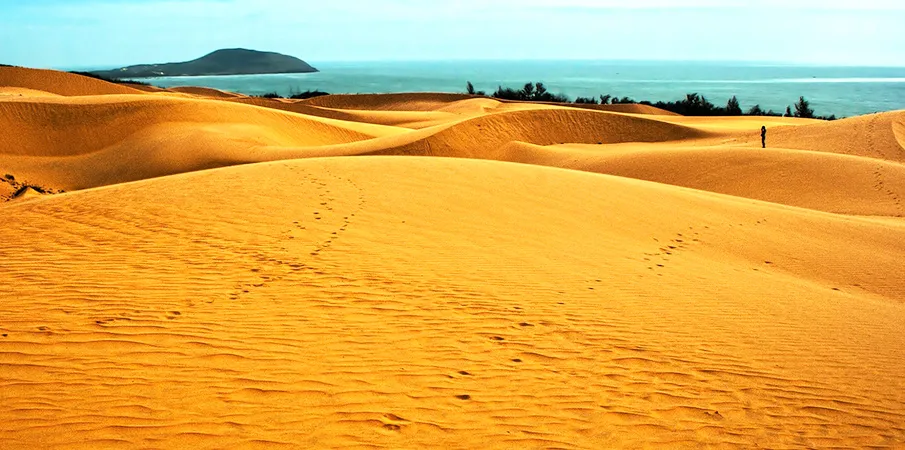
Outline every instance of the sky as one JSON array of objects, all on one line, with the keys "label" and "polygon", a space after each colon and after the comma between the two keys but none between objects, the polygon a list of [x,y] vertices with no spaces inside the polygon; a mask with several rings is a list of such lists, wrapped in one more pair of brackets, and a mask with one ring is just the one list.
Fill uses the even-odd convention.
[{"label": "sky", "polygon": [[45,68],[106,67],[191,60],[220,48],[246,48],[286,53],[312,63],[332,61],[409,60],[558,59],[749,61],[796,64],[905,66],[905,0],[417,0],[0,0],[0,63]]}]

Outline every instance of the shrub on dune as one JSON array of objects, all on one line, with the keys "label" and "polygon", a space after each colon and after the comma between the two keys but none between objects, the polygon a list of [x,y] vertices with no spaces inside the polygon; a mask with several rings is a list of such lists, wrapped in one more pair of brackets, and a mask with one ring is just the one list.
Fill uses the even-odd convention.
[{"label": "shrub on dune", "polygon": [[289,99],[306,99],[323,96],[330,95],[329,93],[317,90],[307,90],[303,92],[295,92],[290,95]]},{"label": "shrub on dune", "polygon": [[[579,96],[572,103],[566,95],[556,94],[551,94],[541,81],[536,83],[527,83],[520,89],[500,86],[491,96],[498,99],[508,100],[586,104],[616,105],[623,104],[638,104],[650,106],[687,116],[773,116],[778,117],[784,115],[770,110],[764,110],[758,103],[746,111],[742,109],[739,99],[733,95],[724,106],[718,106],[709,101],[706,97],[697,93],[688,93],[682,100],[665,102],[638,101],[626,96],[621,98],[617,95],[601,94],[599,98]],[[804,118],[813,118],[825,120],[837,120],[836,116],[816,116],[809,103],[803,96],[795,105],[795,113],[791,113],[791,107],[787,107],[785,116]],[[474,95],[484,95],[484,92],[476,92],[472,83],[467,82],[467,93]]]},{"label": "shrub on dune", "polygon": [[473,84],[469,81],[467,83],[466,89],[466,93],[470,95],[485,96],[486,96],[486,92],[484,91],[476,91]]},{"label": "shrub on dune", "polygon": [[526,83],[523,88],[518,90],[511,88],[499,86],[496,92],[494,92],[493,97],[498,99],[526,101],[545,102],[570,103],[569,99],[565,95],[559,94],[553,94],[548,91],[541,81],[536,83]]}]

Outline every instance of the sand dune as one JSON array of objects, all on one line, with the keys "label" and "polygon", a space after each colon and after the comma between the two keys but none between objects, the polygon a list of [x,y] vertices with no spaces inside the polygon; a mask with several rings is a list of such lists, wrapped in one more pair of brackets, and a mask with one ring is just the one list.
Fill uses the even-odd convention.
[{"label": "sand dune", "polygon": [[837,121],[787,129],[777,129],[770,133],[769,139],[772,146],[837,153],[867,157],[899,162],[905,162],[905,147],[902,143],[902,128],[905,121],[905,111],[896,111],[852,118]]},{"label": "sand dune", "polygon": [[615,143],[632,141],[645,142],[658,142],[707,136],[704,132],[691,128],[636,116],[622,115],[574,109],[541,109],[492,114],[471,119],[440,128],[429,136],[406,145],[373,152],[377,154],[390,154],[463,157],[487,159],[507,159],[512,156],[501,152],[508,142],[519,141],[542,145],[569,143]]},{"label": "sand dune", "polygon": [[[409,112],[387,111],[353,112],[315,107],[299,102],[277,102],[264,99],[234,99],[229,103],[203,99],[144,96],[103,96],[64,98],[23,97],[0,103],[0,168],[48,187],[68,190],[85,188],[228,165],[315,156],[369,154],[430,155],[504,160],[511,157],[501,151],[510,140],[539,144],[644,141],[658,141],[704,136],[704,131],[637,116],[541,106],[532,109],[526,105],[502,108],[502,112],[475,115],[473,105],[458,105],[459,114],[447,111]],[[378,117],[391,126],[364,122]],[[407,133],[407,125],[423,130]],[[97,134],[99,126],[109,131]],[[267,109],[244,105],[265,105]],[[274,109],[296,113],[288,115]]]},{"label": "sand dune", "polygon": [[50,97],[59,96],[58,94],[27,88],[6,86],[0,86],[0,97],[6,96],[7,97]]},{"label": "sand dune", "polygon": [[432,111],[442,108],[452,102],[473,98],[475,97],[463,94],[417,93],[405,93],[401,94],[354,94],[322,96],[304,100],[307,105],[338,109],[385,111]]},{"label": "sand dune", "polygon": [[196,95],[204,97],[219,98],[242,98],[246,96],[217,89],[201,87],[172,87],[167,89],[169,91]]},{"label": "sand dune", "polygon": [[100,95],[113,94],[141,94],[142,91],[122,85],[115,84],[92,78],[74,74],[56,71],[15,67],[0,67],[0,89],[4,86],[26,88],[66,96]]},{"label": "sand dune", "polygon": [[769,150],[717,147],[686,147],[672,143],[650,145],[633,143],[612,146],[580,145],[571,144],[546,147],[514,142],[506,150],[507,160],[622,176],[818,210],[845,214],[905,217],[905,205],[898,193],[905,193],[905,165],[868,158],[819,152],[782,149]]},{"label": "sand dune", "polygon": [[[202,88],[136,89],[56,72],[0,68],[0,377],[0,448],[694,448],[896,448],[905,445],[905,281],[900,271],[905,255],[905,115],[894,112],[827,123],[790,118],[676,116],[645,108],[564,107],[446,94],[348,95],[298,101],[251,98]],[[760,149],[759,126],[768,125],[768,149]]]},{"label": "sand dune", "polygon": [[168,92],[168,90],[155,86],[146,84],[128,83],[128,82],[123,85],[145,92],[158,93],[163,93]]},{"label": "sand dune", "polygon": [[56,188],[71,190],[227,165],[306,156],[303,151],[280,152],[278,148],[347,143],[395,133],[395,129],[377,125],[345,122],[293,114],[231,103],[143,95],[10,100],[0,102],[0,166],[18,177]]},{"label": "sand dune", "polygon": [[0,436],[9,448],[192,446],[419,447],[445,445],[468,448],[697,446],[828,447],[894,446],[905,438],[902,361],[905,279],[897,275],[905,250],[905,225],[882,224],[621,178],[498,162],[390,157],[318,159],[219,169],[9,204],[1,212],[18,220],[1,250],[6,312],[0,342],[4,424]]},{"label": "sand dune", "polygon": [[396,126],[413,129],[422,129],[435,126],[446,125],[468,118],[478,117],[491,113],[546,109],[561,109],[549,105],[521,102],[504,102],[487,98],[472,98],[460,99],[460,95],[445,95],[417,96],[418,101],[412,102],[399,101],[395,94],[390,94],[386,100],[390,103],[382,108],[370,110],[357,103],[358,97],[364,97],[363,102],[379,102],[380,95],[330,96],[341,98],[336,100],[324,100],[322,103],[340,105],[349,104],[350,108],[341,108],[311,105],[310,100],[298,100],[250,98],[237,98],[237,102],[321,117],[333,118],[341,120]]},{"label": "sand dune", "polygon": [[571,108],[589,109],[601,111],[626,113],[633,114],[655,115],[662,116],[679,116],[678,114],[649,105],[635,104],[608,104],[604,105],[584,104],[573,104],[565,105],[557,103],[545,103],[545,104],[558,106],[562,107],[567,106]]},{"label": "sand dune", "polygon": [[9,201],[18,201],[25,200],[42,197],[44,194],[37,191],[33,188],[29,187],[26,187],[22,189],[15,192],[10,196]]},{"label": "sand dune", "polygon": [[[774,132],[782,129],[778,127],[795,127],[788,130],[798,129],[806,125],[823,124],[828,123],[822,120],[785,117],[742,116],[738,117],[714,117],[710,116],[694,117],[673,115],[669,116],[656,116],[657,120],[694,127],[725,138],[732,137],[737,139],[721,140],[723,144],[748,145],[761,148],[761,127],[765,126],[768,130],[768,144],[770,148],[780,147],[775,140]],[[818,138],[817,142],[826,142],[836,137],[825,136]],[[819,143],[814,145],[819,147]]]},{"label": "sand dune", "polygon": [[562,108],[562,107],[637,114],[670,115],[675,116],[676,114],[652,106],[635,104],[593,105],[575,104],[565,105],[556,103],[511,101],[460,94],[418,93],[402,93],[400,94],[353,94],[325,96],[304,100],[309,105],[338,109],[378,111],[451,111],[461,110],[463,105],[477,105],[482,109],[493,109],[503,105],[509,105],[518,108],[538,109],[544,106]]},{"label": "sand dune", "polygon": [[347,121],[414,129],[426,128],[431,126],[440,125],[459,118],[456,114],[438,111],[376,111],[335,109],[310,105],[302,100],[268,99],[253,97],[245,98],[237,98],[230,100],[240,103],[286,111],[312,116]]}]

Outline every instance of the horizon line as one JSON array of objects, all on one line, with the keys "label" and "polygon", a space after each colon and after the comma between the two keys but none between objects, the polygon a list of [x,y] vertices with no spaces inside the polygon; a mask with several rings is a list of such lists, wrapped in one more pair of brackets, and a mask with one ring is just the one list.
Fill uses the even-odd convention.
[{"label": "horizon line", "polygon": [[[828,68],[874,68],[905,69],[905,63],[900,64],[825,62],[799,62],[760,60],[692,59],[663,59],[653,58],[649,59],[611,58],[468,58],[424,59],[389,58],[385,59],[303,59],[311,65],[340,63],[353,64],[376,63],[430,63],[445,64],[474,62],[475,63],[526,63],[557,62],[564,63],[575,62],[588,63],[592,62],[625,63],[715,64],[736,65],[764,67],[805,67]],[[114,69],[137,64],[162,64],[158,62],[152,63],[144,63],[116,64],[103,64],[72,66],[62,66],[48,65],[34,66],[24,65],[20,67],[28,67],[63,71],[85,69],[101,70],[109,68]]]}]

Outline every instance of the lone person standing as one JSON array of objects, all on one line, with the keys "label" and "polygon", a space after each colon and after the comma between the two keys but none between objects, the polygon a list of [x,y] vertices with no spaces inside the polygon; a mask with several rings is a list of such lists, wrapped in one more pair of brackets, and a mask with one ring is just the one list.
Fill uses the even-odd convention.
[{"label": "lone person standing", "polygon": [[765,126],[762,126],[761,131],[762,144],[762,148],[766,148],[766,136],[767,130]]}]

